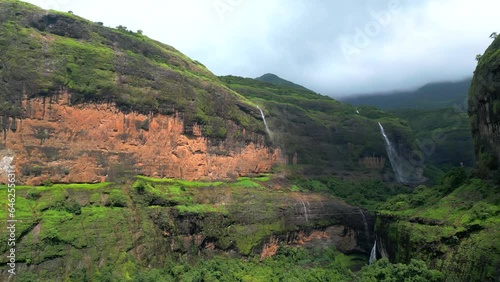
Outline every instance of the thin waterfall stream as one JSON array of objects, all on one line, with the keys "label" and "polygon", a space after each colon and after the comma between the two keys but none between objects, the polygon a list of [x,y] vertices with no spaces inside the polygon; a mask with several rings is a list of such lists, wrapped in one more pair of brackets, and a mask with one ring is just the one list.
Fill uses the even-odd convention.
[{"label": "thin waterfall stream", "polygon": [[375,262],[377,260],[376,255],[377,247],[377,243],[375,239],[375,242],[371,251],[369,260],[369,264],[371,264]]},{"label": "thin waterfall stream", "polygon": [[400,159],[394,147],[387,136],[383,127],[381,123],[379,121],[378,125],[379,123],[380,130],[385,142],[386,148],[387,153],[391,164],[391,166],[395,174],[397,180],[401,183],[406,183],[403,176],[403,168],[402,168],[400,163]]},{"label": "thin waterfall stream", "polygon": [[265,116],[262,110],[258,105],[257,107],[259,110],[261,114],[261,116],[263,120],[267,134],[269,135],[270,138],[271,136],[271,131],[270,131],[266,121]]}]

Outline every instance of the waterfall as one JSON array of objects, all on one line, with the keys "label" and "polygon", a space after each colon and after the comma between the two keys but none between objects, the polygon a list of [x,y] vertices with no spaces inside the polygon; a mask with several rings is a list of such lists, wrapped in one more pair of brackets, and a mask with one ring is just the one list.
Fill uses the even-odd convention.
[{"label": "waterfall", "polygon": [[258,105],[257,107],[259,110],[261,114],[261,116],[263,120],[267,134],[269,135],[270,138],[271,136],[271,131],[270,131],[266,121],[265,116],[263,112]]},{"label": "waterfall", "polygon": [[382,258],[389,258],[389,256],[388,252],[385,247],[384,242],[383,240],[379,240],[378,244],[377,249]]},{"label": "waterfall", "polygon": [[375,262],[377,260],[376,255],[377,247],[377,243],[375,239],[375,242],[371,251],[369,260],[369,264],[371,264]]},{"label": "waterfall", "polygon": [[385,131],[381,123],[379,121],[378,125],[379,123],[380,130],[385,142],[386,148],[387,153],[391,164],[391,166],[395,174],[397,180],[401,183],[406,183],[402,175],[403,175],[403,170],[400,164],[400,159],[395,149],[391,143],[385,132]]},{"label": "waterfall", "polygon": [[13,170],[13,168],[11,164],[14,158],[11,156],[4,156],[0,161],[0,173],[4,174],[5,176]]},{"label": "waterfall", "polygon": [[309,210],[306,206],[306,205],[302,199],[299,201],[301,201],[303,208],[305,220],[307,223],[309,220]]},{"label": "waterfall", "polygon": [[362,216],[364,226],[365,236],[367,241],[371,239],[370,238],[369,230],[365,215],[364,214],[362,210],[360,209],[358,209]]}]

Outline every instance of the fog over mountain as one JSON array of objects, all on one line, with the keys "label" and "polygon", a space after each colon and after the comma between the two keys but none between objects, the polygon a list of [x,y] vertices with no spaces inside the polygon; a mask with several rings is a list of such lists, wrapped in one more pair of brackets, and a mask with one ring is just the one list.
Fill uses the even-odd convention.
[{"label": "fog over mountain", "polygon": [[273,73],[320,93],[336,97],[359,93],[369,93],[416,88],[430,82],[459,80],[471,76],[476,63],[474,59],[491,41],[488,37],[498,26],[499,21],[496,12],[500,7],[500,2],[493,0],[481,0],[473,2],[464,0],[422,1],[409,0],[373,1],[364,0],[319,2],[274,0],[236,1],[223,0],[157,1],[111,1],[29,0],[32,4],[63,11],[72,11],[76,14],[111,27],[122,25],[132,30],[143,30],[146,35],[174,46],[191,57],[201,62],[218,75],[232,74],[247,77],[257,77],[265,73]]}]

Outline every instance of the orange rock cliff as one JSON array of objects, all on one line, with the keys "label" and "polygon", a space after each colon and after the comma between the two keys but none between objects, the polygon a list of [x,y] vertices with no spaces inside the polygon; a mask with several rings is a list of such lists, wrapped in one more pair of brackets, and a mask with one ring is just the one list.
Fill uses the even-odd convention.
[{"label": "orange rock cliff", "polygon": [[[23,101],[23,106],[26,110],[26,118],[21,120],[9,120],[11,130],[4,132],[4,144],[7,149],[15,154],[14,163],[21,182],[30,185],[37,185],[46,181],[66,183],[83,183],[109,181],[121,175],[140,174],[156,177],[168,177],[192,180],[214,180],[270,171],[273,166],[285,162],[280,149],[266,147],[264,136],[255,135],[253,139],[257,142],[239,142],[234,140],[214,141],[202,136],[199,127],[195,126],[193,136],[184,135],[184,123],[180,116],[148,115],[122,112],[112,105],[98,104],[70,105],[70,94],[65,93],[51,98],[36,98]],[[247,134],[242,128],[242,134]]]}]

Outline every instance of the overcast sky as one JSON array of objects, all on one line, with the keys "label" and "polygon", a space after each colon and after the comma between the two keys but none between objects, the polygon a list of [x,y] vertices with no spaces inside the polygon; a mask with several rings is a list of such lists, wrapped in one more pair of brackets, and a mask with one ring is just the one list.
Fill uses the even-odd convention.
[{"label": "overcast sky", "polygon": [[217,75],[229,74],[253,78],[266,73],[273,73],[323,94],[338,97],[358,93],[387,91],[414,88],[433,81],[459,80],[471,76],[476,64],[475,55],[483,52],[490,43],[489,35],[495,31],[500,32],[500,1],[496,0],[323,0],[144,0],[138,1],[116,0],[28,0],[33,4],[46,8],[72,12],[90,20],[104,22],[105,26],[115,27],[121,24],[134,31],[140,29],[149,37],[171,45],[192,58],[201,62]]}]

